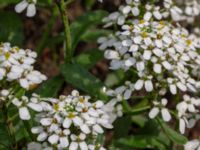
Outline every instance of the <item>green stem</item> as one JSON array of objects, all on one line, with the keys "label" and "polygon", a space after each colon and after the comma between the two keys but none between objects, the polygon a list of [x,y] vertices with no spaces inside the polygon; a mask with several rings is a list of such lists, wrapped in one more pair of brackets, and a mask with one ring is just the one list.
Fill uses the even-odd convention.
[{"label": "green stem", "polygon": [[60,11],[64,27],[65,39],[65,61],[68,63],[70,63],[72,59],[72,48],[71,35],[69,22],[68,17],[68,13],[66,7],[65,1],[63,0],[59,0],[61,1],[57,3]]},{"label": "green stem", "polygon": [[125,114],[134,115],[132,114],[137,114],[150,109],[152,107],[150,106],[146,106],[136,109],[134,109],[130,111],[125,112]]},{"label": "green stem", "polygon": [[57,15],[57,9],[55,6],[52,11],[53,11],[52,15],[48,24],[46,28],[45,32],[42,37],[41,40],[40,40],[38,45],[36,49],[39,56],[42,52],[42,51],[44,48],[46,44],[49,37],[49,35],[53,26],[55,23],[55,19]]},{"label": "green stem", "polygon": [[12,148],[13,150],[17,150],[17,145],[15,137],[15,131],[13,127],[12,122],[9,121],[9,116],[7,110],[7,108],[5,104],[3,104],[2,111],[3,113],[4,121],[6,128],[8,134],[11,140],[12,144]]}]

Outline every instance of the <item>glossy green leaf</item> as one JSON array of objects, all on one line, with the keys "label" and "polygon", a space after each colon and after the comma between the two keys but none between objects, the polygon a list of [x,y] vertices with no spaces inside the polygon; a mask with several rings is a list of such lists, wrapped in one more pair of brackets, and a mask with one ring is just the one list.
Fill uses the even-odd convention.
[{"label": "glossy green leaf", "polygon": [[3,5],[1,4],[6,5],[11,4],[15,4],[21,1],[19,0],[0,0],[0,4]]},{"label": "glossy green leaf", "polygon": [[103,29],[90,29],[88,30],[82,35],[81,40],[87,42],[95,42],[99,39],[98,38],[109,35],[111,32],[111,31]]},{"label": "glossy green leaf", "polygon": [[24,38],[23,30],[23,26],[22,22],[20,18],[17,14],[9,12],[1,12],[0,15],[0,41],[3,42],[9,42],[13,45],[22,46],[22,45]]},{"label": "glossy green leaf", "polygon": [[108,14],[106,12],[101,10],[99,10],[95,11],[86,13],[78,18],[75,22],[72,23],[70,27],[71,31],[72,39],[72,49],[74,50],[76,47],[78,43],[81,39],[82,35],[91,28],[91,27],[102,23],[102,19]]},{"label": "glossy green leaf", "polygon": [[158,119],[158,120],[166,135],[174,142],[178,144],[185,144],[187,142],[187,138],[174,130],[171,128],[164,122],[160,119]]},{"label": "glossy green leaf", "polygon": [[92,49],[88,51],[83,53],[84,54],[81,54],[75,58],[75,62],[78,64],[79,64],[88,69],[92,68],[96,63],[102,59],[103,59],[103,52],[102,52],[97,49]]},{"label": "glossy green leaf", "polygon": [[122,70],[118,70],[113,72],[109,74],[108,74],[105,80],[105,82],[106,86],[111,87],[115,86],[121,83],[121,81],[122,83],[125,77],[124,71]]},{"label": "glossy green leaf", "polygon": [[127,136],[129,131],[131,128],[132,120],[131,122],[131,117],[129,116],[125,116],[123,117],[122,117],[116,120],[116,122],[114,124],[114,134],[115,138],[121,138]]},{"label": "glossy green leaf", "polygon": [[83,67],[81,65],[75,64],[64,64],[61,68],[62,75],[64,76],[66,82],[69,83],[75,87],[95,97],[99,98],[106,99],[106,96],[102,93],[102,89],[104,86],[104,85],[100,80],[90,73]]},{"label": "glossy green leaf", "polygon": [[56,97],[64,82],[64,80],[62,76],[61,75],[57,75],[59,76],[56,76],[48,80],[41,85],[35,92],[41,96],[44,97]]},{"label": "glossy green leaf", "polygon": [[145,135],[134,135],[136,136],[125,137],[127,138],[122,138],[116,142],[116,144],[117,146],[122,148],[127,147],[129,147],[129,149],[137,148],[138,149],[144,149],[148,148],[146,149],[162,150],[167,150],[166,146],[157,139],[159,138],[155,136]]}]

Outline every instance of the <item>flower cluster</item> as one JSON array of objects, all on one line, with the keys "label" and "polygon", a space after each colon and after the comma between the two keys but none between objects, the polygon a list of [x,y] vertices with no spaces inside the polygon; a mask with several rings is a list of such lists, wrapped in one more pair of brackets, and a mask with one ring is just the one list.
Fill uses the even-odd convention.
[{"label": "flower cluster", "polygon": [[179,120],[179,129],[182,134],[185,132],[185,128],[188,127],[186,128],[191,128],[195,126],[196,122],[200,119],[200,115],[198,114],[199,110],[196,108],[200,106],[200,98],[197,98],[191,97],[188,95],[184,95],[183,97],[183,101],[177,104],[177,108]]},{"label": "flower cluster", "polygon": [[35,6],[37,2],[37,0],[23,0],[15,6],[15,10],[17,13],[21,13],[22,12],[27,8],[26,16],[28,17],[32,17],[35,16],[36,12],[36,7]]},{"label": "flower cluster", "polygon": [[[104,149],[99,144],[97,140],[98,136],[104,132],[103,128],[109,129],[113,128],[112,123],[117,114],[115,114],[114,107],[116,105],[105,104],[101,101],[97,101],[93,103],[89,102],[91,98],[88,96],[83,96],[79,95],[79,92],[74,90],[71,95],[65,96],[60,96],[59,99],[53,98],[42,98],[35,94],[29,99],[24,96],[20,99],[14,98],[11,102],[19,108],[19,112],[21,120],[28,120],[31,118],[28,107],[36,112],[37,112],[35,118],[39,125],[32,128],[32,133],[37,135],[37,141],[43,143],[47,143],[45,147],[55,147],[58,149],[64,149],[75,150],[79,149],[83,150],[87,150]],[[32,143],[29,147],[44,147],[37,143]]]},{"label": "flower cluster", "polygon": [[27,90],[32,89],[43,81],[46,80],[46,76],[35,70],[34,69],[33,65],[37,56],[38,55],[34,52],[28,49],[24,50],[17,47],[12,47],[11,48],[10,43],[1,43],[0,46],[0,79],[2,83],[1,88],[6,89],[6,88],[10,88],[11,83],[12,85],[16,83],[20,85],[23,88]]},{"label": "flower cluster", "polygon": [[[200,82],[198,77],[200,62],[200,57],[198,50],[200,47],[199,38],[195,35],[190,34],[187,29],[184,28],[177,23],[173,24],[165,20],[171,15],[172,20],[179,21],[183,19],[183,14],[182,9],[175,5],[173,1],[169,0],[165,0],[162,8],[147,2],[145,4],[137,0],[126,0],[126,6],[120,6],[119,11],[112,13],[105,18],[106,26],[109,26],[114,24],[118,25],[116,29],[119,28],[114,34],[110,34],[109,36],[100,38],[97,42],[100,44],[99,49],[105,51],[104,55],[106,59],[111,60],[110,69],[115,70],[122,69],[126,72],[133,74],[130,83],[131,86],[123,85],[116,89],[115,95],[115,99],[131,99],[133,92],[142,91],[151,94],[151,102],[153,107],[149,113],[149,118],[155,118],[160,112],[164,121],[170,121],[172,117],[170,113],[172,111],[167,108],[167,103],[175,103],[172,101],[168,101],[166,97],[168,94],[179,96],[177,107],[177,114],[180,124],[180,132],[185,133],[185,127],[191,127],[198,119],[198,115],[199,111],[194,108],[199,106],[199,98],[194,95],[200,89]],[[185,96],[183,96],[179,93],[185,93]],[[194,11],[197,9],[190,8]],[[191,107],[190,103],[192,103],[192,109]]]},{"label": "flower cluster", "polygon": [[193,23],[196,17],[200,15],[200,4],[199,0],[191,0],[179,1],[177,0],[176,5],[180,6],[179,7],[179,17],[177,17],[177,20],[180,21],[186,20],[189,23]]},{"label": "flower cluster", "polygon": [[174,21],[183,21],[185,20],[190,23],[194,22],[196,15],[197,17],[200,13],[200,4],[198,0],[188,0],[184,1],[172,0],[160,0],[158,3],[161,5],[152,5],[152,1],[146,1],[145,4],[142,1],[138,0],[125,0],[126,4],[120,6],[118,11],[112,13],[107,17],[102,20],[107,24],[104,26],[111,26],[112,24],[123,25],[127,19],[131,19],[129,18],[136,19],[136,18],[143,19],[147,21],[152,20],[162,20],[168,18],[169,18]]},{"label": "flower cluster", "polygon": [[172,94],[177,94],[177,88],[185,92],[186,90],[195,92],[199,85],[199,81],[196,81],[190,74],[190,70],[200,65],[200,56],[196,50],[199,46],[197,42],[188,36],[188,32],[184,29],[179,27],[175,27],[163,21],[161,22],[153,21],[155,22],[147,22],[143,20],[138,21],[131,25],[125,25],[121,27],[124,29],[121,33],[117,32],[114,37],[103,38],[99,39],[100,44],[100,49],[105,49],[105,58],[110,59],[111,63],[110,68],[115,70],[116,69],[124,69],[125,71],[130,70],[135,68],[136,69],[139,80],[136,81],[135,86],[135,90],[140,90],[144,87],[147,92],[150,92],[154,89],[163,90],[169,88]]}]

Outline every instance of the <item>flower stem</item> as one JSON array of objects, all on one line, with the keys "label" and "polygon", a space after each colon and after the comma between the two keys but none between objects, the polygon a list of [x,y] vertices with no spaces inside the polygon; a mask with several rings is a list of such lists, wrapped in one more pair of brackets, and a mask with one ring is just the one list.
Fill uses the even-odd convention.
[{"label": "flower stem", "polygon": [[42,52],[42,51],[45,47],[45,45],[47,42],[52,28],[55,23],[56,15],[57,17],[57,11],[58,13],[57,7],[53,7],[52,10],[52,12],[53,10],[52,15],[45,30],[45,32],[39,42],[38,47],[37,45],[36,49],[39,56]]},{"label": "flower stem", "polygon": [[2,111],[4,119],[4,121],[6,128],[8,134],[11,140],[12,144],[12,148],[13,150],[17,150],[17,145],[15,137],[15,131],[13,127],[12,123],[9,119],[9,116],[7,110],[6,104],[3,104]]},{"label": "flower stem", "polygon": [[57,3],[58,6],[60,11],[64,27],[65,39],[65,48],[64,46],[65,54],[65,61],[68,63],[70,63],[72,59],[72,49],[71,34],[69,22],[68,17],[68,13],[66,7],[65,7],[66,5],[64,0],[59,0],[61,1]]}]

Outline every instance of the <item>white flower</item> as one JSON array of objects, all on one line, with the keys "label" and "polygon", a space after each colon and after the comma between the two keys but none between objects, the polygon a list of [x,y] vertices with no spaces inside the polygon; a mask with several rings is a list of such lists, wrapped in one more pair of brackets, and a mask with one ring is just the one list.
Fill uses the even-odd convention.
[{"label": "white flower", "polygon": [[199,150],[200,148],[200,141],[196,139],[189,141],[184,145],[184,150]]},{"label": "white flower", "polygon": [[156,101],[153,102],[154,106],[149,113],[149,117],[152,119],[156,117],[161,110],[161,112],[163,120],[167,122],[171,120],[171,116],[167,108],[166,107],[167,103],[167,99],[164,99],[164,97],[161,101],[161,103]]},{"label": "white flower", "polygon": [[2,53],[0,55],[0,63],[1,61],[0,68],[0,80],[6,79],[5,80],[8,82],[15,82],[15,81],[23,88],[27,90],[33,89],[35,87],[42,82],[48,78],[42,74],[38,71],[34,70],[34,69],[33,65],[37,56],[38,55],[34,52],[28,49],[24,50],[17,47],[11,47],[9,43],[3,43],[1,44],[0,45],[0,49],[2,49]]},{"label": "white flower", "polygon": [[143,86],[144,86],[147,92],[149,92],[153,91],[153,84],[151,80],[152,77],[150,75],[149,78],[148,76],[146,80],[139,79],[139,81],[138,79],[134,86],[136,90],[141,90]]},{"label": "white flower", "polygon": [[30,120],[31,118],[30,111],[29,113],[28,107],[32,109],[37,112],[41,112],[42,110],[42,106],[36,102],[33,101],[34,97],[30,100],[29,101],[28,97],[24,96],[23,95],[21,99],[15,98],[12,99],[12,103],[16,106],[18,107],[19,111],[19,115],[22,120]]},{"label": "white flower", "polygon": [[32,1],[28,0],[23,0],[15,6],[15,10],[17,13],[21,13],[23,11],[27,8],[27,10],[26,14],[28,17],[32,17],[35,16],[36,12],[36,8],[35,5],[37,1],[38,0],[30,0]]},{"label": "white flower", "polygon": [[78,150],[80,147],[80,150],[88,150],[88,147],[85,141],[86,136],[84,135],[86,134],[81,134],[77,136],[73,134],[72,136],[71,134],[71,139],[72,141],[69,147],[69,150]]},{"label": "white flower", "polygon": [[104,133],[104,128],[111,129],[112,127],[111,116],[113,112],[114,114],[114,109],[115,105],[106,105],[101,101],[97,101],[93,103],[89,103],[90,97],[88,96],[81,96],[78,91],[74,90],[71,95],[65,96],[60,96],[59,99],[53,98],[41,98],[36,95],[30,98],[31,102],[26,105],[34,110],[36,104],[40,105],[42,107],[41,111],[35,110],[38,114],[36,115],[36,119],[39,125],[31,129],[32,133],[37,134],[37,141],[44,142],[48,141],[48,142],[52,148],[54,144],[59,149],[67,149],[74,150],[81,149],[83,150],[88,149],[88,145],[95,141],[98,135]]}]

